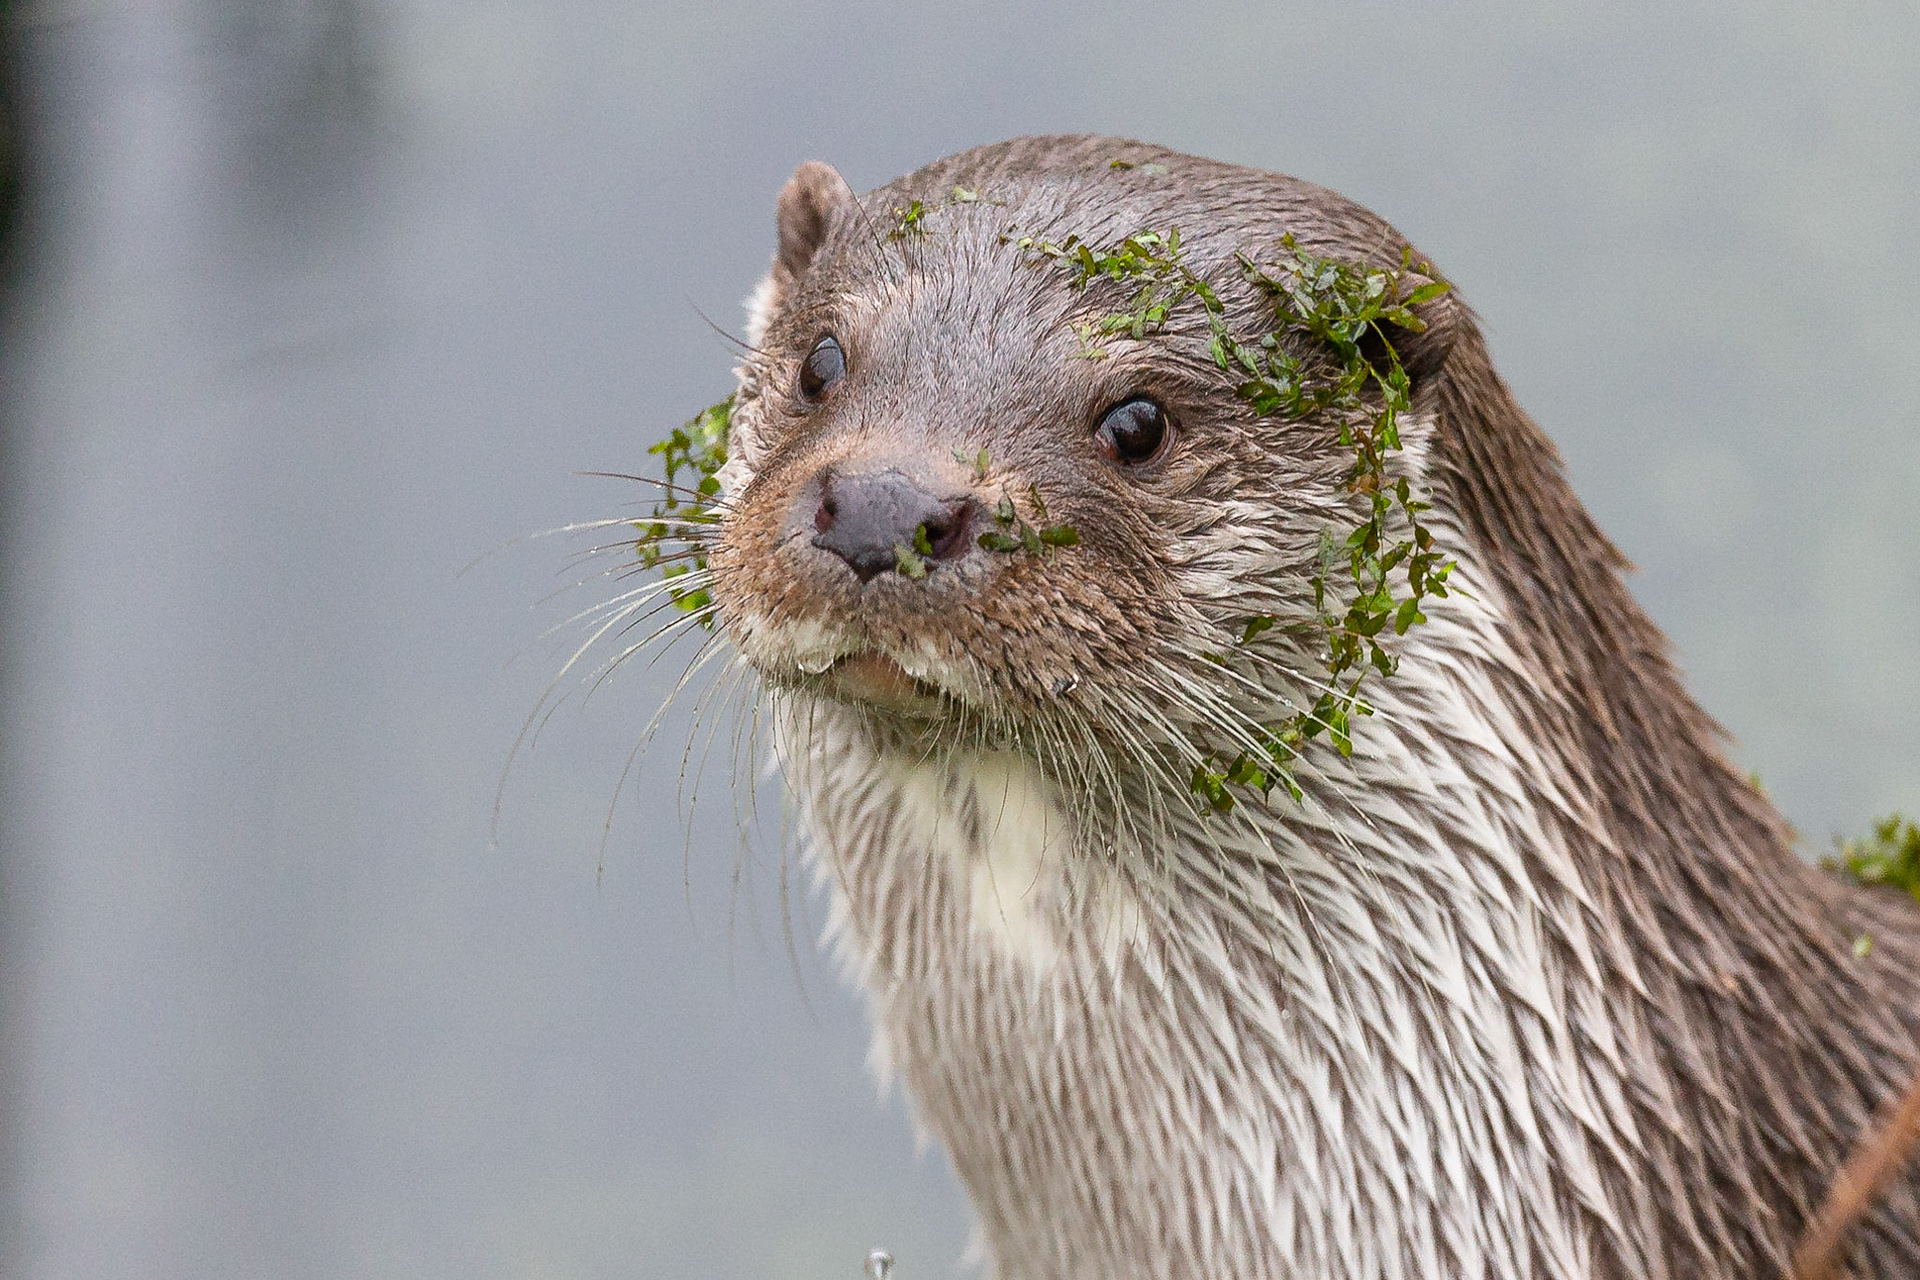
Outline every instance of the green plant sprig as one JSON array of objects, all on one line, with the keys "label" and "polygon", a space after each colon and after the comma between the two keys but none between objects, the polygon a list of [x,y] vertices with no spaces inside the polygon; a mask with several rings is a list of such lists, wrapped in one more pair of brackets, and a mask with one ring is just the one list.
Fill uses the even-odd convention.
[{"label": "green plant sprig", "polygon": [[895,241],[928,234],[925,220],[930,214],[960,205],[983,204],[999,206],[1005,202],[985,198],[979,191],[955,185],[946,200],[929,204],[918,198],[913,198],[904,206],[895,206],[890,210],[896,220],[883,239]]},{"label": "green plant sprig", "polygon": [[[983,532],[976,541],[979,546],[990,552],[1011,553],[1023,551],[1035,556],[1044,555],[1048,550],[1079,545],[1080,539],[1076,529],[1065,523],[1035,526],[1021,517],[1011,498],[1004,491],[992,514],[998,529]],[[1037,518],[1044,523],[1049,517],[1037,486],[1030,486],[1028,497]]]},{"label": "green plant sprig", "polygon": [[[993,512],[997,529],[980,534],[976,543],[989,552],[1011,553],[1023,551],[1036,556],[1044,555],[1048,550],[1079,545],[1078,531],[1068,524],[1034,526],[1021,517],[1011,498],[1003,493]],[[914,529],[911,544],[895,543],[894,548],[897,571],[910,580],[920,581],[928,575],[927,559],[934,554],[925,523]],[[955,458],[976,465],[983,479],[986,471],[986,453],[984,449],[971,457],[956,450]],[[1047,519],[1046,508],[1035,485],[1029,488],[1029,497],[1037,516],[1043,521]]]},{"label": "green plant sprig", "polygon": [[[731,395],[702,411],[647,451],[662,458],[665,474],[661,500],[654,505],[650,519],[634,522],[639,534],[634,546],[643,569],[651,570],[665,564],[662,577],[669,582],[697,572],[703,575],[708,566],[706,542],[699,529],[719,522],[716,504],[721,488],[716,474],[725,465],[728,433],[736,396]],[[710,590],[703,584],[690,590],[670,584],[669,597],[678,608],[689,613],[705,609],[713,602]],[[685,475],[693,482],[681,485],[680,476]],[[710,614],[701,625],[713,626]]]},{"label": "green plant sprig", "polygon": [[957,448],[951,451],[954,460],[971,469],[977,480],[984,481],[988,478],[990,467],[989,452],[984,446],[973,452]]},{"label": "green plant sprig", "polygon": [[1920,899],[1920,826],[1896,813],[1874,823],[1870,837],[1855,839],[1834,839],[1834,854],[1820,860],[1823,868],[1843,875],[1857,883],[1897,888]]},{"label": "green plant sprig", "polygon": [[1148,230],[1126,237],[1110,250],[1102,250],[1074,235],[1059,243],[1032,236],[1002,236],[1020,250],[1053,260],[1069,270],[1071,286],[1081,291],[1100,279],[1118,282],[1139,281],[1139,287],[1125,309],[1074,327],[1083,344],[1082,355],[1098,360],[1107,356],[1095,339],[1123,334],[1138,341],[1162,329],[1175,308],[1188,297],[1199,299],[1211,323],[1220,318],[1219,332],[1224,332],[1224,309],[1210,284],[1186,267],[1178,228],[1162,233]]},{"label": "green plant sprig", "polygon": [[[1834,838],[1834,854],[1819,860],[1822,868],[1859,884],[1892,888],[1920,899],[1920,825],[1895,813],[1874,823],[1870,837],[1855,839]],[[1872,951],[1873,937],[1863,932],[1853,940],[1853,952],[1864,959]]]},{"label": "green plant sprig", "polygon": [[894,547],[897,571],[912,581],[924,580],[928,572],[926,558],[934,555],[926,524],[916,525],[910,545],[895,542]]},{"label": "green plant sprig", "polygon": [[[1179,231],[1140,231],[1105,249],[1072,235],[1058,243],[1031,236],[1006,238],[1021,250],[1061,264],[1078,290],[1102,280],[1139,283],[1124,309],[1073,326],[1087,358],[1106,357],[1099,340],[1121,334],[1139,341],[1163,329],[1183,303],[1197,303],[1208,329],[1208,352],[1219,368],[1240,378],[1236,391],[1259,415],[1296,419],[1329,413],[1336,419],[1339,443],[1354,452],[1346,486],[1367,500],[1366,518],[1344,534],[1323,529],[1313,589],[1317,627],[1324,642],[1328,684],[1311,708],[1262,729],[1256,751],[1241,751],[1228,760],[1211,754],[1195,765],[1190,786],[1210,810],[1225,814],[1235,805],[1235,786],[1268,796],[1276,785],[1302,798],[1292,769],[1306,742],[1324,731],[1341,755],[1352,754],[1352,719],[1373,712],[1359,692],[1369,670],[1391,677],[1399,661],[1382,641],[1388,626],[1399,636],[1426,619],[1422,604],[1445,595],[1454,563],[1439,550],[1420,517],[1431,505],[1417,499],[1406,476],[1393,474],[1388,459],[1401,447],[1399,416],[1410,409],[1411,382],[1387,333],[1388,325],[1418,333],[1426,327],[1413,308],[1449,290],[1445,281],[1425,279],[1402,294],[1403,280],[1413,274],[1410,249],[1394,271],[1309,255],[1290,234],[1281,240],[1285,256],[1269,267],[1237,253],[1243,279],[1272,303],[1280,327],[1248,341],[1233,333],[1217,291],[1186,263]],[[1301,361],[1282,339],[1301,333],[1333,353],[1333,370]],[[1277,619],[1258,614],[1246,622],[1238,644],[1249,645]],[[1362,345],[1370,334],[1380,339],[1381,357],[1370,357]]]}]

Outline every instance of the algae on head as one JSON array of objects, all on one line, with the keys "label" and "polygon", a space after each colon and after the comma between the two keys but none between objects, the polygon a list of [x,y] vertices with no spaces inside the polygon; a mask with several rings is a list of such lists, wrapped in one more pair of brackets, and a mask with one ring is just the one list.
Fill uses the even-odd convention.
[{"label": "algae on head", "polygon": [[[1389,626],[1397,636],[1426,620],[1424,601],[1446,596],[1453,566],[1420,519],[1429,506],[1388,463],[1401,446],[1398,417],[1410,409],[1411,381],[1388,335],[1389,326],[1420,333],[1426,326],[1413,309],[1450,289],[1425,263],[1416,274],[1409,249],[1396,270],[1311,256],[1290,235],[1282,239],[1283,256],[1267,264],[1237,252],[1242,279],[1272,304],[1276,328],[1244,339],[1230,328],[1219,293],[1188,265],[1178,228],[1143,229],[1104,249],[1072,234],[1062,241],[1006,234],[1002,242],[1065,267],[1076,290],[1100,280],[1138,283],[1125,309],[1076,326],[1084,357],[1104,358],[1103,340],[1121,336],[1143,341],[1162,331],[1180,307],[1197,304],[1209,332],[1208,352],[1220,369],[1237,377],[1236,391],[1258,415],[1295,419],[1327,414],[1353,459],[1345,480],[1349,491],[1365,499],[1365,517],[1353,528],[1322,530],[1318,569],[1311,581],[1328,682],[1312,706],[1262,728],[1258,751],[1205,755],[1193,768],[1190,788],[1213,813],[1231,812],[1237,787],[1267,797],[1276,786],[1302,797],[1292,769],[1306,742],[1323,732],[1342,755],[1352,754],[1353,718],[1373,713],[1359,691],[1370,670],[1391,677],[1399,661],[1382,640]],[[671,579],[698,573],[698,585],[668,588],[674,604],[688,611],[709,609],[704,532],[719,519],[714,506],[734,399],[730,395],[648,450],[665,460],[665,495],[635,542],[641,563]],[[993,511],[996,527],[976,539],[985,551],[1037,555],[1081,541],[1072,526],[1046,524],[1046,506],[1035,488],[1028,493],[1037,524],[1029,522],[1005,493]],[[979,193],[956,186],[951,199],[931,207],[916,199],[900,210],[887,240],[925,234],[924,219],[933,210],[982,201]],[[1290,333],[1306,336],[1336,357],[1332,374],[1295,356],[1282,339]],[[924,536],[896,549],[898,570],[916,581],[926,574]],[[1266,614],[1247,619],[1238,644],[1251,645],[1277,621]],[[984,452],[954,455],[986,478],[988,461]],[[677,485],[682,471],[700,477],[690,489]]]},{"label": "algae on head", "polygon": [[[732,394],[702,411],[647,451],[664,459],[663,498],[655,504],[650,519],[634,522],[639,534],[634,545],[642,567],[649,570],[664,565],[663,576],[667,581],[698,574],[700,584],[689,589],[676,584],[667,588],[675,605],[688,613],[709,608],[713,600],[705,578],[708,563],[706,534],[718,521],[719,471],[725,465],[728,433],[736,397]],[[696,478],[690,486],[679,483],[682,474]],[[708,613],[701,624],[711,629],[714,619]]]}]

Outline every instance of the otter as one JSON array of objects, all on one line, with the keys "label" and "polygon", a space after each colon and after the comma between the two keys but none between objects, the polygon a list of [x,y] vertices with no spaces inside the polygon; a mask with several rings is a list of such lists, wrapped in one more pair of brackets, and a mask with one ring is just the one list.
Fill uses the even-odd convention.
[{"label": "otter", "polygon": [[[1029,137],[963,152],[860,196],[823,163],[801,165],[778,197],[773,265],[752,299],[706,571],[717,627],[758,676],[778,764],[805,822],[807,855],[832,902],[827,932],[872,1015],[874,1061],[949,1155],[975,1210],[980,1251],[1001,1278],[1339,1277],[1348,1280],[1780,1275],[1835,1169],[1909,1080],[1920,1048],[1920,922],[1909,901],[1843,883],[1794,856],[1788,824],[1723,755],[1722,732],[1684,690],[1660,633],[1623,587],[1624,561],[1577,500],[1547,439],[1514,400],[1458,292],[1421,290],[1391,342],[1407,395],[1395,465],[1457,571],[1370,683],[1349,740],[1301,739],[1284,787],[1243,787],[1226,813],[1194,797],[1192,777],[1325,688],[1316,563],[1366,506],[1335,422],[1259,413],[1209,350],[1208,312],[1176,307],[1150,327],[1103,324],[1135,300],[1135,280],[1073,277],[1032,246],[1111,245],[1147,230],[1173,231],[1230,325],[1311,367],[1314,335],[1282,324],[1245,269],[1292,246],[1321,258],[1439,279],[1409,242],[1375,214],[1314,184],[1122,139]],[[1849,1275],[1920,1276],[1920,1183],[1899,1178],[1852,1234]],[[1070,532],[1042,547],[1023,535],[1041,526]]]}]

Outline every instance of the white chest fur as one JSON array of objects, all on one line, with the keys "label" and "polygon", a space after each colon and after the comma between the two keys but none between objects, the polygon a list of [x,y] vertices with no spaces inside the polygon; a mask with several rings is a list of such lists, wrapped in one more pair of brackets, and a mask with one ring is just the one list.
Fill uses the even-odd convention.
[{"label": "white chest fur", "polygon": [[1063,872],[1071,853],[1071,826],[1052,786],[1021,758],[1006,752],[962,757],[941,768],[900,767],[897,780],[902,834],[931,853],[964,899],[972,938],[1036,974],[1050,973],[1061,959],[1055,927],[1063,889]]}]

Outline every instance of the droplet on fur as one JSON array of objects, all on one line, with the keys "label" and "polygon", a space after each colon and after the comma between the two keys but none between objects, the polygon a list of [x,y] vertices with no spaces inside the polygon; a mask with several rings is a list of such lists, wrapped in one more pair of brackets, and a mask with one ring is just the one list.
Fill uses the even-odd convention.
[{"label": "droplet on fur", "polygon": [[795,658],[796,665],[804,674],[815,675],[822,674],[829,670],[838,659],[838,655],[828,653],[812,654]]},{"label": "droplet on fur", "polygon": [[873,1249],[866,1257],[864,1271],[868,1280],[887,1280],[894,1264],[894,1257],[883,1249]]},{"label": "droplet on fur", "polygon": [[1068,674],[1058,678],[1052,685],[1052,692],[1054,696],[1061,697],[1070,693],[1079,685],[1079,676],[1075,674]]}]

